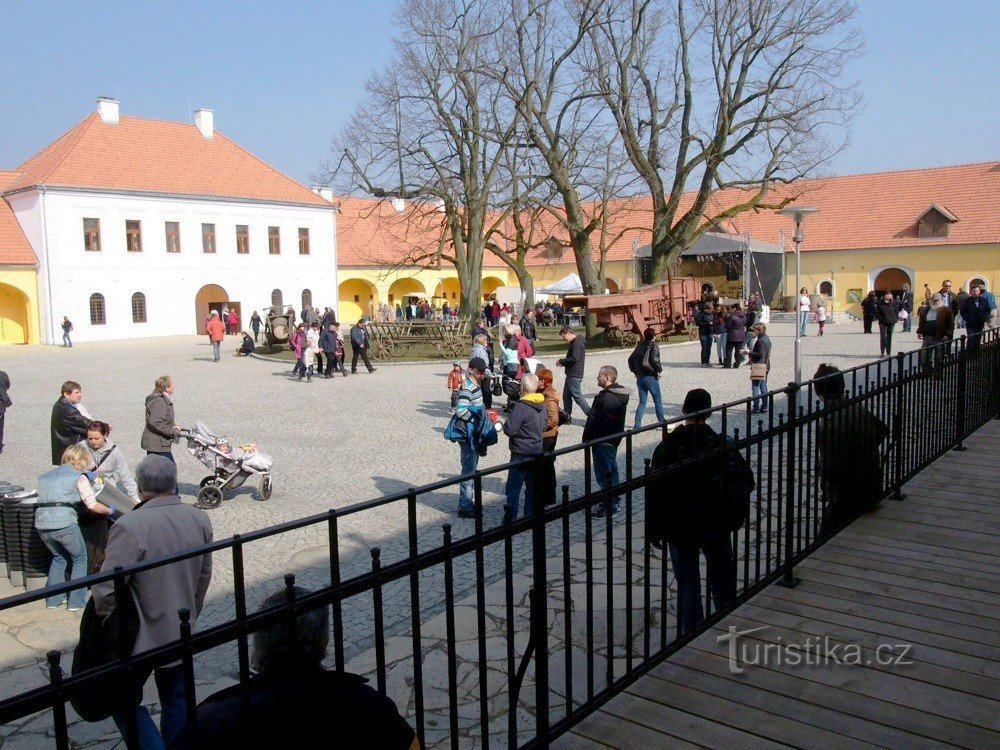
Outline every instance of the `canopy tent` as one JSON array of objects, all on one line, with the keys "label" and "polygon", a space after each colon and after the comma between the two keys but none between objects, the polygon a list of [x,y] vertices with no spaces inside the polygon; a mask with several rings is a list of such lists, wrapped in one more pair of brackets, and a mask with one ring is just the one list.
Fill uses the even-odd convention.
[{"label": "canopy tent", "polygon": [[553,283],[535,290],[536,294],[543,294],[559,296],[563,296],[573,294],[581,294],[583,290],[582,284],[579,276],[575,273],[570,273],[561,279]]}]

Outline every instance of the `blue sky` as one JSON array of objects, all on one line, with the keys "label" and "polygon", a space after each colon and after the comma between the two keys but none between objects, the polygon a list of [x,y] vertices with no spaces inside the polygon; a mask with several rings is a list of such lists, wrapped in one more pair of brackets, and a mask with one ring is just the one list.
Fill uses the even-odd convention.
[{"label": "blue sky", "polygon": [[[4,71],[0,79],[0,168],[14,168],[91,112],[98,95],[119,97],[123,114],[187,121],[196,107],[214,108],[217,128],[279,169],[307,184],[326,154],[329,141],[364,93],[365,79],[389,60],[395,3],[391,0],[263,3],[249,2],[6,2],[0,44]],[[923,0],[859,0],[860,20],[867,45],[866,55],[851,68],[866,101],[853,125],[850,145],[826,170],[837,175],[1000,159],[998,92],[1000,88],[1000,3],[995,0],[959,0],[945,4]]]}]

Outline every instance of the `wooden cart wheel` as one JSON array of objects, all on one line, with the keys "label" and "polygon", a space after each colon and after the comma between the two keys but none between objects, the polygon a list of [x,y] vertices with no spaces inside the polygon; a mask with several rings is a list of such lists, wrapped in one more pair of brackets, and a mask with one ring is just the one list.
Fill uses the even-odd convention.
[{"label": "wooden cart wheel", "polygon": [[682,313],[678,312],[674,312],[671,317],[671,319],[675,327],[679,326],[685,321],[685,317]]},{"label": "wooden cart wheel", "polygon": [[621,344],[622,330],[616,326],[608,326],[604,332],[605,339],[609,345],[617,344]]},{"label": "wooden cart wheel", "polygon": [[640,338],[638,334],[629,331],[623,333],[621,344],[622,348],[632,348],[638,344]]}]

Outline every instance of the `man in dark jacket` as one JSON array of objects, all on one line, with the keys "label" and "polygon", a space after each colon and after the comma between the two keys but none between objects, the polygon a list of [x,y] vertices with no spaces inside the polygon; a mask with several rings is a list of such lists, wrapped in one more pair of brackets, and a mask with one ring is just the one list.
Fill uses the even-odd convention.
[{"label": "man in dark jacket", "polygon": [[572,406],[574,402],[579,405],[584,414],[589,418],[592,409],[586,402],[582,394],[582,384],[586,354],[584,338],[574,333],[569,326],[564,326],[560,332],[560,336],[568,345],[566,356],[558,360],[556,364],[565,368],[565,380],[563,392],[563,406],[568,416],[572,416]]},{"label": "man in dark jacket", "polygon": [[9,377],[6,372],[0,370],[0,454],[3,450],[4,425],[6,408],[12,406],[12,402],[8,394],[10,383]]},{"label": "man in dark jacket", "polygon": [[[970,351],[979,348],[981,336],[984,328],[991,318],[991,313],[987,299],[982,296],[982,288],[975,284],[971,289],[971,294],[962,302],[961,313],[968,329],[968,347]],[[0,440],[2,440],[2,429],[0,429]]]},{"label": "man in dark jacket", "polygon": [[533,513],[534,477],[537,470],[537,464],[526,463],[543,454],[543,443],[542,434],[548,426],[543,394],[538,393],[539,380],[536,374],[526,373],[522,377],[520,387],[520,397],[515,403],[503,428],[504,433],[508,436],[512,465],[508,471],[505,494],[511,520],[516,520],[519,508],[521,487],[525,486],[525,516],[530,517]]},{"label": "man in dark jacket", "polygon": [[875,312],[878,301],[875,290],[871,290],[861,303],[863,318],[863,333],[868,334],[872,334],[872,325],[875,318]]},{"label": "man in dark jacket", "polygon": [[357,374],[357,363],[360,355],[370,374],[377,369],[371,365],[368,354],[370,347],[370,339],[366,328],[364,319],[359,319],[356,325],[351,328],[350,335],[352,347],[352,374]]},{"label": "man in dark jacket", "polygon": [[711,351],[713,340],[712,326],[715,321],[715,307],[713,302],[709,301],[702,304],[695,316],[695,323],[698,327],[701,350],[701,364],[706,367],[710,367]]},{"label": "man in dark jacket", "polygon": [[659,348],[655,341],[655,331],[651,328],[647,328],[644,333],[643,340],[636,345],[628,360],[629,370],[635,375],[639,397],[634,423],[634,430],[641,427],[648,396],[652,395],[657,419],[661,424],[666,419],[663,406],[659,381],[659,377],[663,370],[660,360]]},{"label": "man in dark jacket", "polygon": [[[337,362],[337,343],[338,337],[333,323],[324,326],[319,339],[319,345],[327,360],[326,369],[324,374],[327,379],[332,378]],[[346,378],[346,371],[343,373]]]},{"label": "man in dark jacket", "polygon": [[[936,292],[931,298],[930,305],[921,307],[918,317],[917,337],[922,343],[920,359],[922,367],[929,368],[942,363],[946,353],[937,346],[952,339],[954,332],[954,317],[950,308],[944,303],[940,294]],[[936,378],[943,377],[939,369],[934,372]]]},{"label": "man in dark jacket", "polygon": [[891,356],[892,337],[895,324],[898,320],[898,310],[891,291],[887,290],[880,301],[876,304],[875,317],[879,325],[880,347],[880,356]]},{"label": "man in dark jacket", "polygon": [[902,332],[907,333],[911,331],[914,309],[913,303],[914,299],[909,283],[903,283],[903,289],[898,299],[898,310],[901,312],[905,311],[906,315],[903,319]]},{"label": "man in dark jacket", "polygon": [[519,325],[521,329],[522,335],[530,341],[534,348],[537,340],[537,332],[535,320],[535,311],[528,309],[521,318]]},{"label": "man in dark jacket", "polygon": [[[629,394],[621,385],[617,384],[617,369],[612,366],[602,366],[599,371],[597,381],[601,390],[595,397],[583,431],[583,441],[586,442],[622,433],[624,429]],[[619,483],[617,460],[617,449],[623,437],[619,436],[598,444],[592,447],[593,466],[598,485],[602,490],[606,490]],[[615,496],[592,510],[591,514],[596,517],[604,517],[608,512],[613,513],[617,512],[619,506],[618,497]]]},{"label": "man in dark jacket", "polygon": [[62,455],[66,448],[79,442],[87,437],[87,428],[91,420],[83,415],[78,407],[82,399],[82,389],[79,383],[72,381],[65,381],[62,386],[60,397],[52,408],[50,424],[52,460],[53,465],[58,466],[62,464]]},{"label": "man in dark jacket", "polygon": [[701,388],[688,391],[681,410],[688,417],[684,423],[668,434],[654,451],[651,464],[653,475],[646,487],[650,542],[656,547],[668,542],[671,561],[678,588],[678,616],[681,634],[687,633],[703,620],[705,611],[701,596],[699,552],[705,554],[707,579],[716,611],[735,599],[735,567],[730,532],[705,513],[706,499],[698,493],[708,483],[706,477],[720,468],[707,458],[665,474],[666,468],[721,448],[724,438],[706,424],[712,404],[710,394]]},{"label": "man in dark jacket", "polygon": [[724,368],[739,368],[744,360],[742,352],[745,344],[746,332],[746,315],[737,302],[734,308],[725,319],[726,342],[726,354]]}]

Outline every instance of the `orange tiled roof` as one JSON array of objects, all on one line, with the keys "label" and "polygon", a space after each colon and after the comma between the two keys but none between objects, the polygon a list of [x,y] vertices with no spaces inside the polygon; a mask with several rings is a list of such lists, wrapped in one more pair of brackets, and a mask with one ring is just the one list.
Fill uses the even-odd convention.
[{"label": "orange tiled roof", "polygon": [[[823,178],[776,186],[768,200],[777,203],[786,198],[822,209],[805,224],[804,252],[845,249],[849,250],[1000,243],[1000,161],[954,166]],[[404,259],[402,248],[435,248],[439,235],[425,230],[417,231],[407,226],[408,212],[397,214],[387,202],[344,197],[338,225],[338,252],[342,265],[391,265]],[[630,199],[615,211],[608,234],[614,241],[607,255],[608,261],[634,258],[633,248],[650,242],[651,210],[649,199]],[[768,209],[743,213],[723,223],[723,228],[735,234],[750,233],[755,239],[777,244],[783,229],[790,249],[791,220]],[[916,220],[934,203],[958,217],[946,238],[919,239]],[[559,262],[575,262],[563,229],[550,217],[539,236],[552,235],[566,245],[560,260],[540,249],[529,254],[529,267]],[[746,193],[731,189],[714,195],[712,203],[716,210],[735,204]],[[678,216],[692,204],[693,193],[683,196]],[[485,265],[499,265],[502,261],[487,253]],[[594,249],[598,251],[598,237],[594,234]]]},{"label": "orange tiled roof", "polygon": [[329,202],[267,164],[217,131],[211,139],[205,139],[195,125],[142,118],[122,116],[118,124],[105,124],[95,112],[19,167],[20,175],[6,187],[7,193],[35,185],[79,187],[129,191],[225,197],[328,206]]},{"label": "orange tiled roof", "polygon": [[[5,200],[0,199],[0,265],[37,265],[37,258],[11,208]],[[0,170],[0,192],[20,175],[15,171]]]}]

